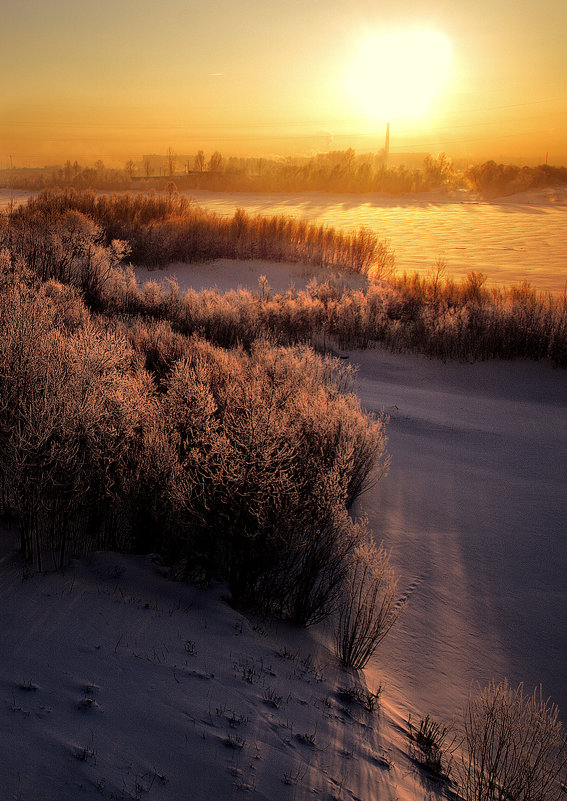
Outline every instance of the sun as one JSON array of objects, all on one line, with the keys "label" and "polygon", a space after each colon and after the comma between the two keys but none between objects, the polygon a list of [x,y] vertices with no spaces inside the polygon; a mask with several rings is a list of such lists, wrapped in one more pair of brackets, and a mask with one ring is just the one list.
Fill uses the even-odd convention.
[{"label": "sun", "polygon": [[449,75],[452,57],[451,43],[445,35],[437,31],[416,30],[400,32],[387,32],[374,34],[363,41],[347,79],[347,87],[367,115],[380,119],[419,116],[424,114],[429,110],[433,100],[442,88]]}]

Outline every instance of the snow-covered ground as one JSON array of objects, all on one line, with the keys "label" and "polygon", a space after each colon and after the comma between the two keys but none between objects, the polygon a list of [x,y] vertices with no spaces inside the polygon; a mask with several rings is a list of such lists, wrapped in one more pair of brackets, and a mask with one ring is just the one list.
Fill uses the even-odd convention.
[{"label": "snow-covered ground", "polygon": [[297,291],[304,290],[312,280],[323,282],[331,277],[355,289],[367,286],[369,281],[355,273],[341,273],[309,265],[254,261],[235,261],[227,259],[220,259],[213,262],[202,264],[190,264],[176,263],[168,266],[167,270],[151,269],[136,266],[135,273],[139,284],[153,281],[163,285],[169,278],[174,278],[182,292],[192,289],[198,292],[202,290],[213,289],[223,293],[232,289],[244,289],[253,292],[259,292],[259,281],[262,276],[266,278],[271,291],[275,293],[285,293],[292,285]]},{"label": "snow-covered ground", "polygon": [[508,677],[515,683],[523,681],[529,689],[540,684],[567,715],[567,373],[538,363],[492,362],[473,364],[440,363],[424,357],[369,351],[352,353],[351,360],[360,365],[358,394],[366,408],[389,413],[389,449],[392,461],[389,475],[359,500],[357,512],[367,514],[376,537],[385,541],[411,595],[398,630],[381,647],[378,663],[408,702],[427,713],[448,718],[466,698],[471,682]]},{"label": "snow-covered ground", "polygon": [[146,799],[154,801],[211,801],[246,798],[270,801],[311,798],[334,799],[420,799],[429,782],[410,757],[403,723],[386,689],[380,711],[371,711],[345,697],[343,690],[366,687],[362,678],[341,669],[327,646],[328,636],[245,618],[222,600],[222,585],[199,591],[189,585],[165,580],[151,559],[102,553],[74,563],[61,573],[26,577],[18,556],[12,552],[13,539],[6,531],[1,535],[0,580],[1,625],[0,632],[0,797],[8,801],[76,801],[80,799]]}]

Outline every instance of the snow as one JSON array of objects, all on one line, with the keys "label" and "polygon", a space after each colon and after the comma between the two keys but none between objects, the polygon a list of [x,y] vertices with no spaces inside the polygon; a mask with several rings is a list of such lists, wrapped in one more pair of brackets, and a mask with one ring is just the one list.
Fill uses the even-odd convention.
[{"label": "snow", "polygon": [[192,289],[198,292],[209,289],[224,293],[234,289],[242,289],[254,292],[259,292],[259,282],[261,275],[266,278],[271,291],[275,293],[284,293],[292,286],[298,291],[305,290],[312,279],[320,283],[330,278],[339,279],[341,283],[354,289],[367,286],[367,280],[355,273],[345,274],[309,265],[267,262],[258,260],[242,261],[235,261],[227,259],[219,259],[205,264],[189,264],[177,263],[169,265],[167,270],[154,270],[143,267],[136,267],[135,272],[138,283],[143,284],[149,281],[164,285],[171,277],[177,282],[182,292]]},{"label": "snow", "polygon": [[565,470],[567,465],[567,375],[546,365],[517,362],[465,364],[435,362],[424,357],[371,351],[351,353],[352,361],[359,364],[358,394],[366,408],[389,413],[389,449],[392,459],[390,473],[359,501],[357,512],[368,514],[370,527],[391,551],[393,561],[412,593],[398,631],[381,647],[378,663],[386,671],[392,664],[400,694],[424,712],[449,719],[465,700],[472,682],[509,677],[514,684],[523,681],[529,689],[540,684],[564,712],[567,708],[565,606],[567,598],[567,563]]},{"label": "snow", "polygon": [[[166,580],[149,558],[102,553],[74,562],[63,573],[26,577],[18,556],[5,546],[11,537],[4,533],[4,556],[0,565],[0,596],[2,603],[0,682],[1,705],[0,778],[2,798],[35,801],[62,801],[78,799],[226,799],[247,796],[268,801],[314,796],[331,799],[391,798],[399,783],[413,798],[419,774],[403,751],[403,736],[382,737],[382,726],[394,726],[386,708],[380,713],[343,699],[339,691],[362,680],[340,668],[322,639],[304,631],[246,618],[223,601],[223,586],[200,590],[186,584]],[[397,759],[411,776],[403,778]]]}]

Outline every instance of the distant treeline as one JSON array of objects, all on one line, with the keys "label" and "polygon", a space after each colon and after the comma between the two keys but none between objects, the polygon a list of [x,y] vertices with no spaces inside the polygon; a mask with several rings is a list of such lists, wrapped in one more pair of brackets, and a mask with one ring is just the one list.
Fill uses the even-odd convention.
[{"label": "distant treeline", "polygon": [[374,192],[396,194],[425,192],[438,187],[454,187],[471,188],[487,196],[505,195],[533,188],[567,183],[567,168],[542,165],[534,168],[500,164],[491,161],[457,170],[444,153],[435,158],[425,154],[418,163],[413,156],[406,164],[390,164],[382,153],[356,154],[353,149],[318,154],[310,158],[279,160],[256,158],[230,158],[226,160],[216,151],[207,162],[202,151],[180,170],[174,154],[164,157],[164,166],[156,176],[149,160],[140,169],[130,160],[123,169],[109,169],[99,160],[93,168],[68,161],[61,167],[5,170],[0,175],[1,182],[14,188],[35,189],[71,187],[78,189],[139,189],[143,190],[202,189],[214,191],[282,192],[319,191],[342,193],[367,193]]},{"label": "distant treeline", "polygon": [[468,185],[481,194],[488,197],[506,196],[533,189],[567,184],[567,167],[554,167],[546,164],[535,167],[520,167],[516,165],[498,164],[493,161],[489,161],[479,165],[472,166],[465,172],[464,177]]}]

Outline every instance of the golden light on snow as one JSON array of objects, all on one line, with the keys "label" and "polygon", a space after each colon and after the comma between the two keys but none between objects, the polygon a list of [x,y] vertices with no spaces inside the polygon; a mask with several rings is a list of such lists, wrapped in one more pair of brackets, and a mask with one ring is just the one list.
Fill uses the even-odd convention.
[{"label": "golden light on snow", "polygon": [[371,35],[361,43],[360,48],[347,79],[348,88],[366,114],[379,119],[420,116],[426,113],[448,78],[452,59],[452,47],[448,38],[438,31],[417,30],[398,32],[385,32]]}]

